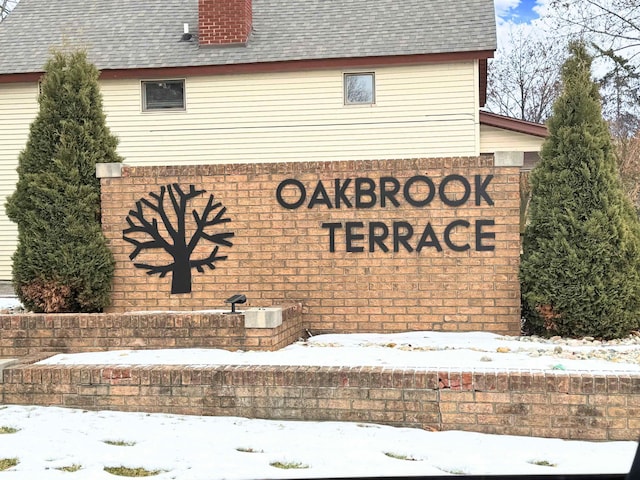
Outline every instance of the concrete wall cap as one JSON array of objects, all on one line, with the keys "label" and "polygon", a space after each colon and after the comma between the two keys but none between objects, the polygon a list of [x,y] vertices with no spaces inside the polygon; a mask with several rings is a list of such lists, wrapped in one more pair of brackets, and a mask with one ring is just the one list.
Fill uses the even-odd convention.
[{"label": "concrete wall cap", "polygon": [[276,328],[282,324],[282,307],[258,307],[256,308],[250,308],[244,312],[245,322],[245,328]]},{"label": "concrete wall cap", "polygon": [[118,178],[122,176],[122,169],[124,165],[121,163],[96,163],[96,178]]},{"label": "concrete wall cap", "polygon": [[496,167],[505,166],[503,167],[512,166],[517,166],[522,167],[524,164],[524,152],[518,151],[499,151],[494,153],[494,163]]}]

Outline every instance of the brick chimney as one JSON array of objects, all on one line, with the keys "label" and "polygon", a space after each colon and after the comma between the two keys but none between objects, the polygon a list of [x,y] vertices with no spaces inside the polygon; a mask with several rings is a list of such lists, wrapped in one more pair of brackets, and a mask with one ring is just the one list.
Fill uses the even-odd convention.
[{"label": "brick chimney", "polygon": [[216,45],[245,44],[248,40],[252,26],[252,0],[198,0],[198,37],[200,46]]}]

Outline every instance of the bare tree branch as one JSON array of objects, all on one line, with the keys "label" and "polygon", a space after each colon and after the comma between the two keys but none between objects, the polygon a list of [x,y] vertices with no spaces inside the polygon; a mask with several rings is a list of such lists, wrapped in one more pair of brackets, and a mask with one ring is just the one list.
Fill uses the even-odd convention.
[{"label": "bare tree branch", "polygon": [[[145,233],[151,236],[155,242],[156,242],[170,254],[173,250],[173,246],[166,242],[159,232],[157,220],[154,219],[150,222],[145,219],[142,208],[142,204],[139,200],[136,204],[137,210],[129,210],[129,216],[126,220],[130,227],[123,231],[123,239],[135,245],[135,241],[126,235],[133,233]],[[130,218],[131,216],[140,222],[140,225],[136,225]]]},{"label": "bare tree branch", "polygon": [[200,217],[195,209],[192,213],[197,227],[197,229],[190,240],[187,247],[190,253],[194,250],[201,238],[203,238],[213,243],[217,243],[221,245],[231,246],[231,243],[224,239],[233,237],[233,233],[227,234],[207,235],[204,231],[206,227],[213,226],[225,223],[232,221],[228,218],[222,218],[226,211],[226,207],[222,207],[212,220],[208,220],[209,214],[216,209],[221,207],[221,203],[212,204],[215,196],[211,195],[201,217]]},{"label": "bare tree branch", "polygon": [[[604,2],[600,1],[588,0],[584,0],[589,4],[602,11],[608,16],[612,17],[616,19],[623,24],[625,24],[631,28],[636,32],[640,32],[640,24],[636,23],[637,18],[634,18],[628,15],[624,15],[617,12],[612,9],[607,7]],[[610,32],[603,31],[598,33],[610,34]],[[629,37],[629,39],[637,40],[637,36],[635,37]],[[626,38],[626,36],[622,36],[621,38]]]},{"label": "bare tree branch", "polygon": [[214,262],[222,260],[226,260],[227,256],[217,256],[218,248],[220,247],[216,246],[211,253],[207,258],[190,262],[190,266],[195,269],[200,273],[204,273],[203,266],[208,266],[211,270],[215,269]]},{"label": "bare tree branch", "polygon": [[640,133],[636,133],[636,135],[630,138],[619,137],[616,142],[616,157],[620,174],[624,189],[633,203],[636,209],[640,209]]},{"label": "bare tree branch", "polygon": [[[186,201],[188,201],[206,192],[204,191],[206,190],[196,190],[194,186],[190,184],[190,190],[188,194],[183,194],[181,191],[181,196],[183,195]],[[176,184],[174,184],[175,189],[180,187]]]},{"label": "bare tree branch", "polygon": [[233,238],[234,234],[233,232],[226,232],[220,233],[210,235],[203,233],[201,237],[212,243],[220,245],[228,246],[232,246],[232,243],[225,239]]},{"label": "bare tree branch", "polygon": [[640,104],[637,99],[640,88],[640,79],[637,74],[640,70],[640,2],[636,0],[552,0],[549,4],[549,18],[553,20],[555,31],[566,38],[578,36],[591,42],[600,54],[596,71],[607,70],[605,75],[600,74],[600,87],[605,118],[611,123],[613,136],[630,138],[640,126]]},{"label": "bare tree branch", "polygon": [[[172,205],[177,216],[179,220],[181,218],[180,217],[184,215],[184,210],[181,210],[181,205],[177,200],[171,186],[168,186],[168,190]],[[177,192],[181,193],[181,191],[178,186]],[[176,186],[174,183],[173,187],[175,188]],[[178,231],[180,228],[180,226],[178,226]]]},{"label": "bare tree branch", "polygon": [[164,200],[166,189],[164,186],[162,186],[159,195],[152,192],[149,193],[150,196],[155,199],[158,203],[157,208],[149,202],[146,203],[155,211],[160,214],[162,220],[165,228],[173,240],[175,245],[177,237],[177,232],[175,228],[174,228],[166,214],[164,206]]},{"label": "bare tree branch", "polygon": [[[228,222],[232,221],[228,218],[221,218],[224,213],[226,213],[226,207],[223,207],[218,213],[214,219],[206,223],[206,226],[210,226]],[[221,204],[216,204],[219,205]]]},{"label": "bare tree branch", "polygon": [[160,266],[154,266],[147,264],[140,263],[136,263],[133,265],[137,268],[148,270],[147,275],[159,274],[160,278],[164,278],[169,272],[173,271],[175,267],[174,262],[168,265]]},{"label": "bare tree branch", "polygon": [[550,116],[554,102],[560,91],[560,67],[564,54],[561,46],[552,41],[533,37],[518,29],[513,29],[510,34],[510,51],[503,47],[497,52],[496,57],[489,66],[489,77],[487,97],[487,108],[492,112],[541,124]]},{"label": "bare tree branch", "polygon": [[145,242],[141,242],[134,239],[127,237],[122,238],[135,246],[134,251],[129,255],[130,260],[134,260],[143,249],[160,248],[164,248],[160,242],[153,240]]}]

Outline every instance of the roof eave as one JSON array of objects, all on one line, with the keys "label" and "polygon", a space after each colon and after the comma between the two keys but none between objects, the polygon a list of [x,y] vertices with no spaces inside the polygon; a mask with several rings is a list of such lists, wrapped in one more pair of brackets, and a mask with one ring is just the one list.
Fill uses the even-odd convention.
[{"label": "roof eave", "polygon": [[519,133],[545,138],[549,135],[548,129],[545,125],[513,118],[488,112],[482,111],[480,113],[480,123],[489,126],[503,129]]},{"label": "roof eave", "polygon": [[[245,63],[217,65],[179,66],[148,68],[101,69],[101,79],[150,78],[217,75],[251,73],[266,73],[343,68],[370,68],[388,66],[403,66],[471,60],[485,60],[493,57],[494,50],[483,50],[479,51],[457,52],[366,57],[317,59],[307,60],[292,60],[273,62]],[[15,83],[36,81],[42,76],[43,72],[32,72],[0,74],[0,83]]]}]

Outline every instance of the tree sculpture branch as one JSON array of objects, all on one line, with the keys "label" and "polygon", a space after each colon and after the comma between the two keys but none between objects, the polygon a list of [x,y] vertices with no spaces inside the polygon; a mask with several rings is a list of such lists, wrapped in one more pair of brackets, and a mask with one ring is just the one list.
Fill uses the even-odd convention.
[{"label": "tree sculpture branch", "polygon": [[169,219],[166,214],[164,207],[164,200],[166,189],[164,186],[162,186],[159,195],[152,192],[148,194],[157,201],[157,207],[150,202],[145,199],[141,199],[142,202],[154,211],[159,214],[167,231],[174,241],[175,242],[177,232],[171,223]]},{"label": "tree sculpture branch", "polygon": [[221,207],[221,203],[214,204],[214,196],[210,195],[208,202],[201,217],[195,209],[192,212],[197,228],[188,244],[189,253],[193,252],[199,242],[202,238],[218,245],[231,246],[233,244],[226,239],[233,237],[234,233],[222,233],[211,235],[205,233],[205,228],[229,222],[232,219],[222,217],[226,212],[226,207],[222,207],[217,213],[213,219],[209,220],[208,217],[213,211]]},{"label": "tree sculpture branch", "polygon": [[[134,260],[143,248],[162,248],[172,255],[173,250],[173,246],[166,241],[159,232],[157,220],[155,218],[150,221],[145,219],[141,201],[136,202],[136,210],[130,210],[126,220],[129,227],[123,231],[123,239],[135,246],[135,250],[129,256],[130,260]],[[143,233],[148,235],[152,238],[152,242],[145,242],[146,245],[139,241],[128,236],[133,233]],[[138,220],[139,224],[135,224],[134,220]],[[161,203],[158,205],[161,207]]]},{"label": "tree sculpture branch", "polygon": [[[162,278],[172,271],[172,293],[187,293],[191,291],[191,269],[195,268],[199,273],[204,273],[204,267],[215,269],[215,262],[225,260],[227,256],[217,254],[220,246],[232,246],[230,239],[234,236],[234,232],[221,232],[215,233],[206,229],[230,222],[230,218],[224,218],[227,209],[219,203],[214,203],[214,196],[210,195],[201,215],[194,209],[192,213],[195,231],[187,243],[185,235],[188,230],[186,214],[188,203],[194,198],[206,192],[191,185],[188,191],[184,191],[178,183],[160,187],[159,193],[148,193],[151,200],[144,198],[136,202],[136,209],[130,211],[126,219],[128,226],[123,232],[123,239],[133,245],[134,249],[129,256],[132,261],[147,249],[164,249],[174,260],[170,263],[158,266],[145,263],[135,263],[134,267],[146,270],[147,275],[157,274]],[[206,258],[193,260],[191,257],[201,238],[216,245]],[[176,217],[167,214],[165,207],[165,200],[168,196]],[[147,219],[144,214],[144,208],[158,216],[162,224],[162,231],[157,218]],[[171,239],[172,243],[162,238],[165,231]],[[132,234],[140,234],[134,239]],[[144,240],[141,235],[147,236]]]},{"label": "tree sculpture branch", "polygon": [[203,266],[207,266],[212,270],[216,268],[214,264],[216,261],[225,260],[228,256],[218,256],[217,253],[219,248],[220,247],[216,246],[207,258],[198,260],[192,261],[190,263],[191,268],[195,268],[200,273],[204,273]]},{"label": "tree sculpture branch", "polygon": [[164,278],[168,273],[173,271],[175,267],[175,263],[170,264],[161,266],[155,266],[147,264],[139,263],[135,263],[134,266],[141,269],[148,270],[146,275],[150,275],[159,274],[159,278]]}]

